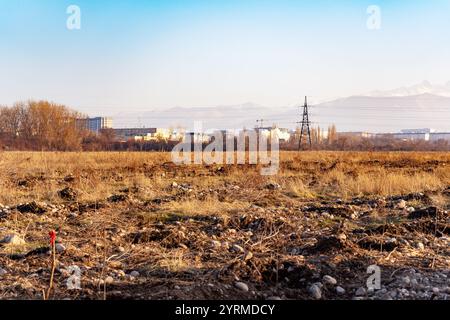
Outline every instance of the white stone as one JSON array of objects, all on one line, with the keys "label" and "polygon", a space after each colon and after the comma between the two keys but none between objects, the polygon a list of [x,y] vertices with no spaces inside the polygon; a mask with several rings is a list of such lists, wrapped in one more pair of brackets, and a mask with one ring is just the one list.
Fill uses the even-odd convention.
[{"label": "white stone", "polygon": [[321,299],[322,295],[321,289],[315,284],[313,284],[309,289],[309,291],[311,295],[314,299]]},{"label": "white stone", "polygon": [[417,244],[417,248],[420,250],[424,250],[425,248],[424,244],[422,242],[418,242]]},{"label": "white stone", "polygon": [[325,275],[323,278],[323,282],[326,284],[332,285],[336,285],[337,284],[337,280],[334,278],[328,275]]},{"label": "white stone", "polygon": [[345,289],[339,286],[337,286],[336,289],[336,293],[340,295],[345,294],[346,290],[345,292]]},{"label": "white stone", "polygon": [[135,278],[139,277],[140,275],[141,274],[137,271],[133,271],[130,273],[130,277],[131,276]]},{"label": "white stone", "polygon": [[235,287],[241,290],[241,291],[248,292],[249,290],[248,285],[242,282],[236,282],[235,285]]}]

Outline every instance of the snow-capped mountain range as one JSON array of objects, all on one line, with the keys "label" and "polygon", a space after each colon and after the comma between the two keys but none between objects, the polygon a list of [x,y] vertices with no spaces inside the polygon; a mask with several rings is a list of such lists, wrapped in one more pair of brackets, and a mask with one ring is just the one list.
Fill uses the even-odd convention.
[{"label": "snow-capped mountain range", "polygon": [[[310,109],[310,118],[314,126],[326,127],[334,123],[339,131],[397,132],[402,129],[429,128],[450,132],[450,82],[443,85],[434,85],[427,81],[425,81],[417,85],[384,91],[374,91],[366,94],[347,97],[312,105]],[[234,129],[251,128],[257,125],[257,120],[264,119],[264,126],[277,125],[281,127],[294,128],[301,119],[301,108],[297,107],[288,107],[270,108],[251,103],[246,103],[239,105],[229,106],[174,108],[162,110],[151,110],[139,113],[121,113],[114,117],[115,127],[125,127],[136,126],[136,119],[140,119],[137,126],[147,125],[153,127],[181,127],[192,130],[195,121],[202,121],[204,130],[219,129]]]},{"label": "snow-capped mountain range", "polygon": [[407,87],[403,87],[391,90],[382,91],[378,90],[379,91],[373,91],[363,95],[365,96],[378,97],[396,97],[411,96],[425,94],[430,94],[448,97],[450,97],[450,81],[445,84],[441,85],[437,85],[433,84],[428,81],[423,81],[421,83]]}]

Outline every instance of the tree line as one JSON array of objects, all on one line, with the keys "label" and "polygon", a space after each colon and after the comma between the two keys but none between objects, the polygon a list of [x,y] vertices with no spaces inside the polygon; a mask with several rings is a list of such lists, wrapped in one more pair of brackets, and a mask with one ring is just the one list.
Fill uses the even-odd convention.
[{"label": "tree line", "polygon": [[82,129],[77,127],[77,120],[83,116],[80,113],[72,110],[63,105],[53,103],[46,101],[28,101],[16,103],[10,107],[4,106],[0,108],[0,142],[3,148],[10,149],[43,150],[56,150],[63,151],[80,150],[83,137]]},{"label": "tree line", "polygon": [[[86,118],[86,116],[63,105],[45,101],[29,101],[17,103],[12,106],[0,106],[0,148],[4,150],[76,151],[170,151],[178,142],[161,140],[153,141],[136,141],[132,140],[125,142],[116,141],[114,131],[110,129],[103,130],[98,134],[88,130],[84,125],[80,125],[80,119]],[[449,151],[450,147],[448,141],[403,141],[388,135],[370,138],[339,134],[334,125],[323,130],[319,127],[311,129],[312,150],[342,150],[365,151]],[[280,143],[280,150],[298,150],[299,130],[287,141]]]}]

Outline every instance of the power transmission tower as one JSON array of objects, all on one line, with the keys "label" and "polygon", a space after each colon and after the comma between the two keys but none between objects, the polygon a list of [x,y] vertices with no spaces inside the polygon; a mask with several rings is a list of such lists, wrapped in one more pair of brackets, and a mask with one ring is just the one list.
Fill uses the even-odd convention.
[{"label": "power transmission tower", "polygon": [[310,148],[312,147],[311,133],[310,126],[308,107],[307,98],[305,95],[305,103],[303,107],[303,117],[301,123],[301,131],[299,141],[299,151],[301,151],[304,134],[307,134]]},{"label": "power transmission tower", "polygon": [[257,123],[257,128],[262,129],[263,127],[264,119],[261,119],[256,121]]}]

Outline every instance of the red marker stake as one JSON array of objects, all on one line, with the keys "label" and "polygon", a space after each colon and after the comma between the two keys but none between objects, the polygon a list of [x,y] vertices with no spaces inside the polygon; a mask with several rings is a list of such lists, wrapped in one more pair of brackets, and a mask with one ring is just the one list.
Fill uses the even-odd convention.
[{"label": "red marker stake", "polygon": [[49,232],[50,239],[50,243],[52,254],[52,263],[50,281],[49,285],[45,299],[46,300],[48,300],[53,286],[54,273],[56,265],[56,232],[53,230]]}]

